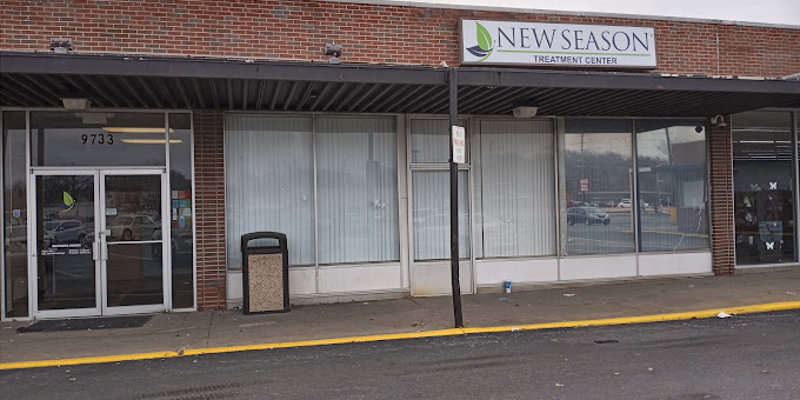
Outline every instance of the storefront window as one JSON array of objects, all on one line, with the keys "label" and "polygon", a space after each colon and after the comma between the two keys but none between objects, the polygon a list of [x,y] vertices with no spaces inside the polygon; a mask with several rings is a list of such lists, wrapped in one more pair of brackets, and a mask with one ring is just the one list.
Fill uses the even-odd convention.
[{"label": "storefront window", "polygon": [[165,128],[164,113],[101,112],[31,112],[31,147],[32,165],[52,167],[69,166],[162,166],[166,164]]},{"label": "storefront window", "polygon": [[580,119],[567,119],[565,129],[563,181],[565,193],[564,211],[562,215],[562,246],[564,255],[630,253],[635,251],[632,194],[633,167],[632,160],[632,122],[625,120]]},{"label": "storefront window", "polygon": [[3,188],[3,211],[4,233],[3,254],[5,265],[4,277],[3,281],[5,285],[5,317],[26,317],[28,313],[28,295],[27,220],[28,216],[27,207],[26,180],[26,131],[25,112],[4,112],[2,116]]},{"label": "storefront window", "polygon": [[171,233],[172,283],[172,290],[173,308],[194,308],[194,270],[193,266],[194,234],[193,236],[194,216],[192,210],[192,136],[190,114],[186,113],[175,114],[169,114],[170,185],[170,203],[171,215],[170,219]]},{"label": "storefront window", "polygon": [[791,130],[791,112],[749,112],[735,115],[732,120],[732,131],[734,167],[734,205],[736,236],[736,263],[740,265],[787,263],[796,261],[795,190],[796,169],[792,151],[793,137]]},{"label": "storefront window", "polygon": [[397,139],[395,118],[355,118],[321,117],[316,119],[316,141],[317,157],[319,264],[395,261],[399,260],[399,246],[397,178]]},{"label": "storefront window", "polygon": [[475,138],[475,179],[479,184],[479,191],[476,195],[476,215],[482,229],[482,248],[476,249],[480,258],[554,255],[556,250],[556,232],[554,173],[554,133],[552,121],[548,120],[525,121],[521,120],[480,120],[479,133]]},{"label": "storefront window", "polygon": [[240,240],[242,234],[260,231],[274,231],[286,234],[289,248],[289,264],[294,265],[315,265],[314,206],[313,119],[309,116],[234,115],[228,115],[225,128],[226,178],[227,266],[233,269],[241,268],[241,257]]},{"label": "storefront window", "polygon": [[397,173],[397,139],[395,118],[325,117],[257,115],[230,115],[226,122],[225,142],[226,158],[226,190],[228,266],[235,269],[241,266],[240,236],[245,233],[260,231],[278,231],[287,235],[291,265],[380,262],[399,261],[399,245]]},{"label": "storefront window", "polygon": [[665,252],[708,248],[709,243],[707,213],[706,178],[706,148],[704,120],[635,120],[637,144],[639,230],[640,252]]}]

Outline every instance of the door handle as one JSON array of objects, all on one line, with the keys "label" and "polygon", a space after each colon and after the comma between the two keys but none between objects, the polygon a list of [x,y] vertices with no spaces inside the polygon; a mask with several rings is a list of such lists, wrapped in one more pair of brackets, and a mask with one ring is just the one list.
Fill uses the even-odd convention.
[{"label": "door handle", "polygon": [[94,241],[93,243],[92,241],[92,255],[93,261],[97,261],[99,256],[99,243],[98,241]]}]

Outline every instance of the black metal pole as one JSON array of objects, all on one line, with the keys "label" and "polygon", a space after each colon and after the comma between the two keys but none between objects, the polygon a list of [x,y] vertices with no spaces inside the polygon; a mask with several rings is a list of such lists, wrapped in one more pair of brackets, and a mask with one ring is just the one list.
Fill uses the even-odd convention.
[{"label": "black metal pole", "polygon": [[458,114],[457,97],[457,70],[452,67],[449,71],[449,130],[448,135],[450,143],[450,209],[451,229],[450,233],[451,239],[451,281],[455,323],[455,327],[459,328],[463,327],[463,322],[460,291],[459,271],[458,212],[458,166],[453,157],[452,127],[458,125],[457,112]]}]

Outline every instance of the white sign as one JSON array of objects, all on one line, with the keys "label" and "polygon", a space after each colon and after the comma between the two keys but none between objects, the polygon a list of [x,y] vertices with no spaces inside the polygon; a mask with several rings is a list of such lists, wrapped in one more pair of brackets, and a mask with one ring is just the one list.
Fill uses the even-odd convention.
[{"label": "white sign", "polygon": [[647,27],[559,24],[532,22],[518,22],[462,19],[461,24],[461,60],[462,64],[541,65],[594,67],[610,68],[617,67],[630,67],[653,68],[657,66],[654,28]]},{"label": "white sign", "polygon": [[456,126],[452,126],[452,134],[451,136],[453,152],[452,156],[453,162],[457,163],[462,164],[466,162],[466,150],[465,129],[464,127]]},{"label": "white sign", "polygon": [[590,191],[589,186],[589,179],[587,178],[580,178],[579,181],[579,191],[582,192],[588,192]]}]

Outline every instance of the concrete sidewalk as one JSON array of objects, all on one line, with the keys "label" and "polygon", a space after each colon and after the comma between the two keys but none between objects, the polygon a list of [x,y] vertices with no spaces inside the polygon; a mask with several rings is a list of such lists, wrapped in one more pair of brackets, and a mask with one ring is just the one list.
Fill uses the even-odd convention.
[{"label": "concrete sidewalk", "polygon": [[[31,322],[5,322],[0,325],[0,363],[101,356],[153,352],[181,352],[194,349],[370,335],[427,331],[454,327],[451,297],[435,297],[305,306],[294,306],[290,313],[246,315],[236,310],[205,312],[158,314],[143,327],[135,328],[80,331],[17,333],[16,329]],[[465,327],[485,327],[639,316],[724,308],[757,304],[800,300],[800,267],[741,272],[734,276],[648,279],[601,284],[548,286],[526,292],[468,295],[462,297]]]}]

